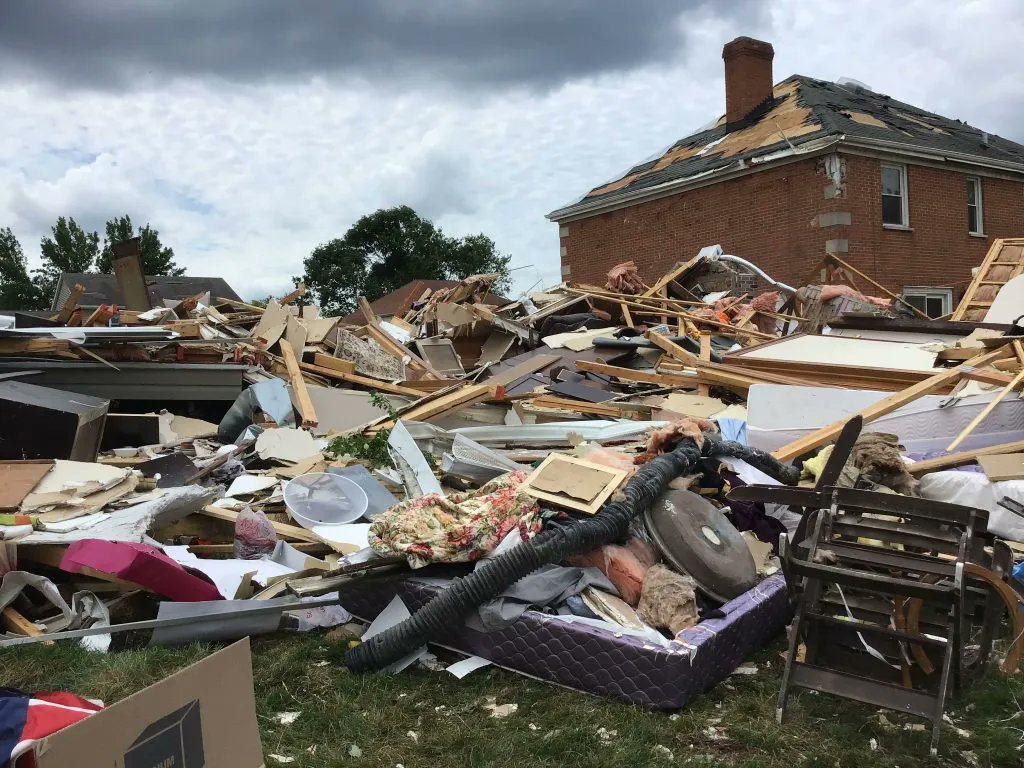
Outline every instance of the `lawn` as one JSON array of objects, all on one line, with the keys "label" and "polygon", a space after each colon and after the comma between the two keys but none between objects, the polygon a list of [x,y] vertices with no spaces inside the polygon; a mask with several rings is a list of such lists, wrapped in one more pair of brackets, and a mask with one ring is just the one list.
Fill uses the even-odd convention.
[{"label": "lawn", "polygon": [[[787,723],[777,726],[773,713],[782,663],[782,639],[748,660],[758,673],[733,676],[677,714],[653,713],[606,698],[593,697],[536,682],[489,667],[459,681],[447,673],[416,669],[394,677],[349,674],[342,664],[343,649],[326,641],[322,634],[272,636],[253,640],[258,719],[268,768],[281,764],[298,768],[364,766],[423,768],[438,766],[502,766],[615,767],[659,765],[844,768],[848,766],[1019,766],[1024,764],[1024,714],[1017,702],[1024,702],[1024,680],[993,673],[949,708],[954,725],[945,726],[938,760],[928,758],[928,732],[913,725],[922,721],[806,692],[794,694]],[[0,681],[27,690],[60,688],[112,703],[211,653],[212,646],[121,651],[107,655],[88,652],[73,644],[30,646],[0,652]],[[495,718],[487,703],[518,705],[513,713]],[[280,712],[300,712],[292,725],[280,725],[274,717]],[[295,760],[280,764],[271,754]]]}]

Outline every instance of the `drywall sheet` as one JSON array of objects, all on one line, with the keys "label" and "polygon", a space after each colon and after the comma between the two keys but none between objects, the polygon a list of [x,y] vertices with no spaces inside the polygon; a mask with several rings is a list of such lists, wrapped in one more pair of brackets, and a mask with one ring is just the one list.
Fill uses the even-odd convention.
[{"label": "drywall sheet", "polygon": [[852,367],[881,368],[916,371],[932,371],[937,354],[913,343],[833,336],[804,335],[790,338],[752,348],[742,353],[743,358],[822,364],[844,365]]}]

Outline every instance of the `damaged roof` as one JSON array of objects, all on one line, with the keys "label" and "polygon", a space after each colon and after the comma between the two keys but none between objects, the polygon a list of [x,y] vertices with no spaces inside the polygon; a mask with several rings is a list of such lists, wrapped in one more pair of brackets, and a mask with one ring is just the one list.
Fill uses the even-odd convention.
[{"label": "damaged roof", "polygon": [[795,74],[773,88],[773,98],[750,114],[740,125],[728,131],[724,115],[713,126],[679,140],[660,155],[631,168],[621,177],[593,189],[578,201],[547,214],[549,219],[557,220],[598,208],[616,207],[614,203],[630,201],[663,187],[679,185],[691,179],[729,168],[735,170],[772,159],[777,152],[786,155],[823,148],[837,142],[875,146],[897,152],[910,150],[954,157],[964,162],[986,163],[1024,173],[1024,146],[985,132],[963,122],[938,115],[850,83],[839,84]]},{"label": "damaged roof", "polygon": [[[191,276],[146,276],[146,282],[152,307],[163,306],[163,300],[179,300],[207,292],[213,297],[242,301],[240,297],[223,278]],[[79,301],[81,307],[96,307],[102,304],[124,304],[115,275],[96,273],[63,273],[59,279],[51,307],[56,310],[62,306],[74,285],[79,284],[86,289]]]}]

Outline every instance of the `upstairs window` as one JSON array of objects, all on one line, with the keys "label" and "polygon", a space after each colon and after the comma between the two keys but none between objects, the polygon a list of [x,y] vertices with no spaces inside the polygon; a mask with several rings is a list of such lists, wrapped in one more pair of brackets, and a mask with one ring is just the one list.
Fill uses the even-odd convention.
[{"label": "upstairs window", "polygon": [[968,224],[970,234],[979,235],[984,235],[983,220],[982,195],[982,187],[980,178],[972,178],[966,179]]},{"label": "upstairs window", "polygon": [[901,165],[881,165],[882,193],[882,221],[884,226],[905,228],[909,226],[909,219],[907,195],[906,167]]}]

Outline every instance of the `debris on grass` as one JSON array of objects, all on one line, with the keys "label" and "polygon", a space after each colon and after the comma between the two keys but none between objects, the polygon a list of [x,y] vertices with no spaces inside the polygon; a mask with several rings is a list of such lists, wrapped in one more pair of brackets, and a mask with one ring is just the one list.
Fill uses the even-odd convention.
[{"label": "debris on grass", "polygon": [[872,737],[869,741],[869,746],[871,751],[877,751],[878,747],[878,743],[876,739]]},{"label": "debris on grass", "polygon": [[612,739],[618,736],[617,730],[610,730],[602,726],[597,729],[596,733],[602,744],[606,746],[609,745]]},{"label": "debris on grass", "polygon": [[362,749],[358,746],[354,744],[349,746],[348,752],[349,756],[353,758],[360,758],[363,754]]},{"label": "debris on grass", "polygon": [[756,675],[759,671],[757,665],[741,665],[734,670],[731,674],[734,675],[741,675],[745,676]]},{"label": "debris on grass", "polygon": [[674,755],[672,751],[668,748],[660,744],[656,744],[653,748],[653,752],[663,757],[669,761],[674,761]]},{"label": "debris on grass", "polygon": [[271,753],[268,757],[278,763],[283,764],[291,763],[295,761],[294,757],[280,755]]},{"label": "debris on grass", "polygon": [[301,712],[295,711],[287,711],[283,712],[279,712],[272,716],[272,719],[279,724],[287,726],[293,724],[301,714]]},{"label": "debris on grass", "polygon": [[415,731],[409,730],[406,735],[416,744],[418,744],[419,734]]},{"label": "debris on grass", "polygon": [[483,709],[488,709],[491,713],[491,718],[503,718],[514,714],[518,709],[518,703],[500,704],[496,704],[496,698],[492,696],[487,698]]}]

